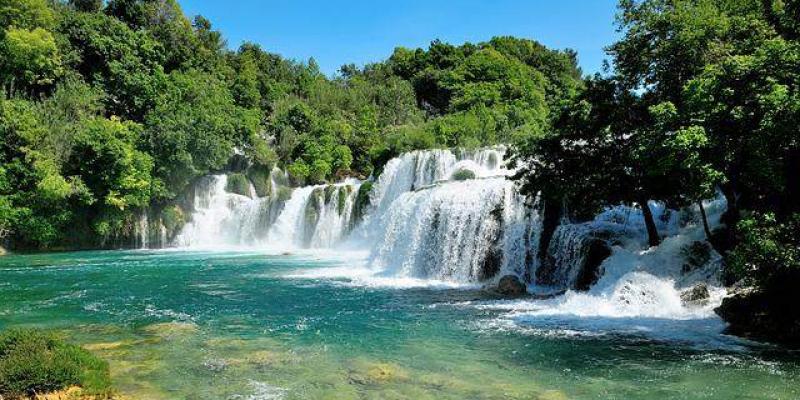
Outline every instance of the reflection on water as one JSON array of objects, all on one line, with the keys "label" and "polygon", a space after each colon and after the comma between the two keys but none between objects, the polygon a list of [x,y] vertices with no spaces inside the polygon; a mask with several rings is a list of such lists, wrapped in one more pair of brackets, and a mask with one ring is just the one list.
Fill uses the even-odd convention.
[{"label": "reflection on water", "polygon": [[93,252],[9,257],[0,259],[0,327],[33,326],[56,329],[109,361],[117,388],[129,398],[140,399],[603,399],[798,399],[798,357],[784,350],[757,346],[718,334],[722,325],[718,319],[610,318],[589,315],[577,316],[547,312],[559,305],[544,302],[496,300],[470,287],[363,284],[355,273],[352,279],[335,278],[321,269],[356,270],[347,260],[312,256],[270,256],[255,253]]}]

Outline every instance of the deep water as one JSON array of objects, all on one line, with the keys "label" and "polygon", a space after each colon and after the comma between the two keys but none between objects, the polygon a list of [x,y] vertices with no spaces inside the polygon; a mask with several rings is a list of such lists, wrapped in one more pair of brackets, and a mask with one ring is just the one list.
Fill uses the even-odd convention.
[{"label": "deep water", "polygon": [[338,254],[271,255],[253,252],[137,251],[18,255],[0,258],[0,328],[31,327],[53,329],[109,361],[117,389],[132,399],[706,399],[800,399],[800,356],[784,349],[753,344],[720,334],[725,325],[714,316],[672,319],[593,316],[551,312],[567,301],[499,301],[475,288],[333,277],[326,269],[349,270],[358,262]]}]

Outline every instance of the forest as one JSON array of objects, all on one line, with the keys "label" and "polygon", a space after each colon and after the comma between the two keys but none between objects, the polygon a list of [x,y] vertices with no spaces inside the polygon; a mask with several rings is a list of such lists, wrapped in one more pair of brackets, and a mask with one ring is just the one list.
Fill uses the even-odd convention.
[{"label": "forest", "polygon": [[729,203],[722,229],[705,229],[709,243],[725,258],[727,283],[743,282],[784,294],[763,302],[784,301],[800,277],[800,0],[620,0],[617,21],[622,38],[607,49],[610,59],[606,72],[586,77],[578,67],[575,51],[549,49],[534,40],[500,36],[483,43],[454,45],[434,40],[427,49],[397,48],[387,60],[365,66],[343,65],[336,76],[325,76],[313,60],[291,61],[248,42],[233,51],[205,17],[188,18],[175,0],[0,0],[0,79],[4,88],[0,106],[0,235],[7,247],[23,250],[108,247],[130,232],[138,214],[147,207],[162,207],[176,200],[198,177],[244,165],[254,184],[277,167],[287,171],[295,185],[375,176],[389,159],[408,150],[435,148],[475,148],[501,144],[511,145],[522,190],[539,198],[550,233],[564,216],[574,221],[587,220],[605,207],[619,204],[642,205],[652,246],[661,241],[647,202],[658,201],[674,209],[698,204],[721,193]]}]

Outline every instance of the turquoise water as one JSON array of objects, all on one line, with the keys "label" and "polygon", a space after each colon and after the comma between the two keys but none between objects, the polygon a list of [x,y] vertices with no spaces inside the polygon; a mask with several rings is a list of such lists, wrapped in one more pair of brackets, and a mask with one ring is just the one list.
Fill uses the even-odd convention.
[{"label": "turquoise water", "polygon": [[800,399],[800,356],[782,349],[743,342],[720,334],[721,322],[714,319],[688,321],[553,317],[537,319],[514,318],[515,303],[499,301],[476,289],[366,285],[346,279],[304,277],[302,273],[328,267],[348,267],[348,262],[316,259],[312,256],[280,256],[241,252],[92,252],[0,257],[0,329],[18,326],[51,328],[109,360],[117,389],[127,399],[715,399]]}]

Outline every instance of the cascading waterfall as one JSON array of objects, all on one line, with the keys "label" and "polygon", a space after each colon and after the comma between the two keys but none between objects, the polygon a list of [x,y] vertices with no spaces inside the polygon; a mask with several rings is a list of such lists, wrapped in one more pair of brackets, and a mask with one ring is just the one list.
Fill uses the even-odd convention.
[{"label": "cascading waterfall", "polygon": [[[683,289],[697,282],[715,283],[714,265],[692,276],[679,268],[661,268],[661,264],[682,262],[686,246],[704,239],[696,210],[672,211],[651,202],[659,230],[668,240],[656,250],[646,250],[646,231],[640,209],[620,206],[608,209],[591,222],[576,224],[565,223],[557,227],[541,266],[537,255],[541,221],[535,203],[518,192],[514,183],[506,178],[514,173],[504,166],[505,148],[491,148],[473,151],[430,150],[407,153],[390,161],[375,181],[369,194],[369,205],[358,204],[362,182],[352,179],[336,184],[288,188],[286,175],[278,169],[271,172],[272,196],[260,198],[255,195],[245,196],[226,192],[227,176],[219,175],[205,178],[195,187],[194,210],[191,219],[176,239],[177,245],[189,247],[243,246],[283,250],[333,248],[368,250],[367,266],[375,276],[469,283],[492,282],[505,275],[516,275],[531,283],[531,290],[592,289],[589,293],[623,303],[638,302],[632,294],[655,293],[674,302]],[[711,226],[719,223],[719,215],[725,208],[722,199],[707,203]]]},{"label": "cascading waterfall", "polygon": [[[279,189],[274,196],[258,197],[252,187],[248,196],[226,192],[227,175],[215,175],[203,179],[195,186],[194,209],[191,220],[183,229],[176,239],[176,243],[183,247],[210,248],[224,246],[246,246],[282,249],[331,247],[347,233],[357,192],[360,182],[353,180],[334,185],[307,186],[292,190],[288,199],[282,198]],[[273,178],[273,188],[278,188],[278,182]]]}]

